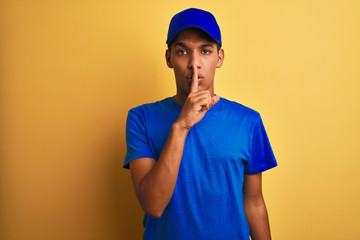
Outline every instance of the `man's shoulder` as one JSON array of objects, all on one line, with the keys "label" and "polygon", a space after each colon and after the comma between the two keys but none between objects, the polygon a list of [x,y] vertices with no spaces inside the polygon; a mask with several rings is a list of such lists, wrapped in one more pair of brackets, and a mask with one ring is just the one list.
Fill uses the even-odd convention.
[{"label": "man's shoulder", "polygon": [[260,116],[259,112],[253,109],[235,101],[229,100],[225,98],[221,98],[222,100],[223,105],[226,110],[231,111],[237,114],[245,115],[249,117],[253,117],[256,118]]},{"label": "man's shoulder", "polygon": [[141,105],[134,107],[129,110],[129,113],[138,113],[151,112],[155,112],[165,108],[173,108],[176,104],[176,103],[173,99],[173,97],[168,97],[161,100],[155,101],[156,102],[145,103]]}]

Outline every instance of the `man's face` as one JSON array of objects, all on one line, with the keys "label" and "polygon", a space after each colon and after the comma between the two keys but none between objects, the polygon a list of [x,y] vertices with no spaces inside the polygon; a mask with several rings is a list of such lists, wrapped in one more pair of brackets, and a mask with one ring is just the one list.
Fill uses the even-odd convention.
[{"label": "man's face", "polygon": [[218,50],[216,44],[207,34],[200,30],[196,29],[189,29],[181,32],[173,42],[170,47],[170,51],[166,50],[166,55],[167,65],[171,68],[173,68],[176,80],[177,90],[177,95],[181,95],[182,97],[186,97],[190,90],[193,72],[193,66],[196,66],[198,70],[198,91],[209,90],[212,95],[214,94],[214,82],[215,70],[222,65],[224,57],[223,49]]}]

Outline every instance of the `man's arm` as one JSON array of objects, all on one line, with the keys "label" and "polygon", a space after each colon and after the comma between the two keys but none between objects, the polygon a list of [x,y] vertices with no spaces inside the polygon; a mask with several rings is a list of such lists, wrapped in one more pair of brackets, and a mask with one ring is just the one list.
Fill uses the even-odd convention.
[{"label": "man's arm", "polygon": [[133,160],[129,163],[131,175],[137,197],[144,211],[149,215],[156,218],[160,217],[162,213],[169,201],[173,193],[176,183],[178,173],[183,151],[185,141],[187,134],[187,130],[181,129],[179,125],[175,123],[172,127],[171,133],[157,162],[151,158],[142,158]]},{"label": "man's arm", "polygon": [[244,198],[244,206],[247,219],[249,224],[250,230],[251,240],[270,240],[271,238],[269,222],[266,206],[264,200],[262,193],[262,174],[260,173],[255,175],[245,175],[244,180],[243,194]]},{"label": "man's arm", "polygon": [[145,213],[153,217],[160,217],[171,198],[176,184],[180,164],[183,153],[186,136],[190,128],[201,120],[207,111],[219,100],[219,96],[211,96],[209,91],[198,91],[198,78],[197,69],[194,65],[193,70],[193,77],[190,92],[185,102],[181,113],[178,119],[172,126],[171,132],[159,158],[157,162],[151,158],[141,158],[133,160],[129,163],[132,178],[136,194]]}]

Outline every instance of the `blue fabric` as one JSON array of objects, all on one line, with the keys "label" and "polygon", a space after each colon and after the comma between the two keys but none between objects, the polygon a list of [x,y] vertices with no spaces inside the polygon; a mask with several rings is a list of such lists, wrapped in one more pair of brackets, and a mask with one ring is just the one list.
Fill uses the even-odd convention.
[{"label": "blue fabric", "polygon": [[[242,190],[244,174],[256,174],[275,167],[277,163],[274,156],[259,113],[240,104],[221,98],[205,115],[201,121],[190,129],[185,142],[184,150],[174,194],[159,220],[145,214],[143,223],[145,228],[144,239],[188,239],[208,239],[238,239],[249,239],[249,228],[244,211]],[[164,146],[173,124],[183,108],[170,97],[158,102],[144,105],[134,108],[129,111],[126,128],[127,148],[124,164],[125,169],[129,167],[129,162],[137,158],[148,157],[158,159]]]}]

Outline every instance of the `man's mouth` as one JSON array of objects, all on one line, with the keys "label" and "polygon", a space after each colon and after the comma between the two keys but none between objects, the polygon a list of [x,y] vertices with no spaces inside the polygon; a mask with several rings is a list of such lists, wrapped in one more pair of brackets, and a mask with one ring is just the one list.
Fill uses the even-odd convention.
[{"label": "man's mouth", "polygon": [[[201,81],[205,78],[203,76],[199,75],[198,76],[198,81]],[[190,76],[186,77],[187,80],[191,82],[193,77],[194,76]]]}]

